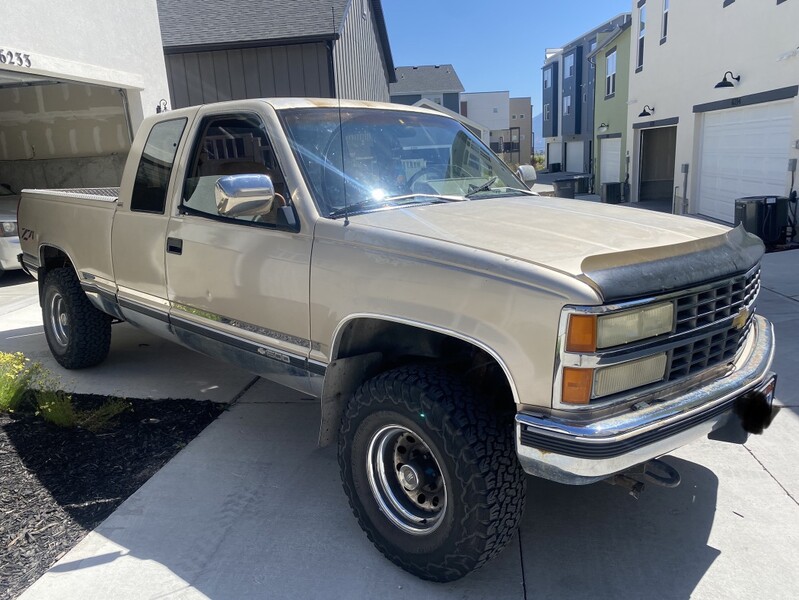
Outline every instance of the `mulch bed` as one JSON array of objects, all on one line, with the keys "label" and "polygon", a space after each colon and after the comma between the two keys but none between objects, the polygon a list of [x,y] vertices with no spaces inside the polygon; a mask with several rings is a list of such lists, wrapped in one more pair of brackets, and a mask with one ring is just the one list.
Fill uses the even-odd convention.
[{"label": "mulch bed", "polygon": [[[57,560],[100,523],[224,410],[225,405],[193,400],[143,400],[131,399],[132,409],[120,416],[114,426],[99,434],[79,429],[62,429],[46,423],[40,417],[0,415],[0,600],[15,598],[36,580]],[[104,397],[74,394],[72,399],[76,409],[83,410],[94,408],[108,399]]]}]

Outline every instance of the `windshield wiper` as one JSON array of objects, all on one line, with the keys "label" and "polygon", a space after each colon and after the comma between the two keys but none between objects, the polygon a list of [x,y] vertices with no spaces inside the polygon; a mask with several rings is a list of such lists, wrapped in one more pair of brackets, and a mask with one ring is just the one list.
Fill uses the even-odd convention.
[{"label": "windshield wiper", "polygon": [[371,198],[335,210],[328,214],[328,218],[335,218],[350,214],[361,212],[373,206],[380,206],[389,203],[417,198],[426,198],[435,200],[452,202],[457,201],[462,201],[463,198],[456,196],[449,196],[430,194],[406,194],[394,196],[387,196],[379,199]]},{"label": "windshield wiper", "polygon": [[489,190],[493,184],[498,180],[498,176],[491,176],[485,183],[481,185],[476,187],[465,194],[464,193],[464,198],[471,198],[472,196],[481,192]]}]

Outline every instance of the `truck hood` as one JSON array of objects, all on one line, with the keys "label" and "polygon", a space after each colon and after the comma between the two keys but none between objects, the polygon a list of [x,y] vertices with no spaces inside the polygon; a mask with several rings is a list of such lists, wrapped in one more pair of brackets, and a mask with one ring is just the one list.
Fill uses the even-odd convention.
[{"label": "truck hood", "polygon": [[[636,208],[557,198],[521,197],[488,199],[387,210],[351,217],[352,221],[374,227],[437,240],[505,256],[549,268],[583,279],[601,292],[605,298],[626,297],[663,289],[670,289],[744,270],[757,262],[762,254],[762,245],[756,237],[709,222]],[[651,265],[647,272],[632,273],[630,266]],[[688,266],[684,258],[693,255],[697,263]],[[619,280],[618,273],[626,270],[627,276]],[[658,284],[654,279],[669,275]],[[647,281],[636,284],[635,278]],[[610,271],[615,274],[611,285]],[[674,267],[681,260],[684,266]]]}]

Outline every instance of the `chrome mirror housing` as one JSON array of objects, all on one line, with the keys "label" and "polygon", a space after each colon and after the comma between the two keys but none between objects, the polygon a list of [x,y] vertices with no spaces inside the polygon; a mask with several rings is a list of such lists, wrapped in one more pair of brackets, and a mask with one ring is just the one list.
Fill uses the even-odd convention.
[{"label": "chrome mirror housing", "polygon": [[275,197],[274,186],[269,176],[262,174],[239,174],[220,177],[215,185],[215,198],[218,211],[220,215],[228,217],[260,216],[269,213],[272,209]]},{"label": "chrome mirror housing", "polygon": [[517,177],[529,188],[532,189],[533,186],[537,179],[537,175],[534,166],[524,164],[519,166],[516,172]]}]

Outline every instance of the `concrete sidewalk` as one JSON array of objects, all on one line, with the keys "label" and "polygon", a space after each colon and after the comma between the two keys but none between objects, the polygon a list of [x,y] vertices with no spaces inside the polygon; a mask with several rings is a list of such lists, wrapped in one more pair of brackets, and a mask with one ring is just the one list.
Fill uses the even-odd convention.
[{"label": "concrete sidewalk", "polygon": [[[602,484],[572,488],[529,477],[527,510],[518,536],[496,560],[461,581],[444,585],[426,583],[408,575],[381,557],[357,526],[340,486],[335,448],[317,449],[318,403],[261,380],[27,591],[22,599],[191,598],[660,598],[794,598],[799,587],[799,572],[795,567],[799,537],[799,446],[795,440],[799,422],[799,251],[766,255],[759,311],[774,320],[778,342],[779,400],[786,406],[764,436],[752,437],[744,447],[701,440],[667,458],[683,475],[682,486],[672,490],[650,487],[637,502],[617,488]],[[75,389],[108,385],[145,392],[172,389],[170,379],[177,372],[184,387],[169,395],[186,397],[214,385],[217,398],[230,400],[247,385],[250,377],[168,344],[139,349],[135,331],[118,336],[116,328],[111,361],[75,380]],[[35,333],[37,327],[30,306],[0,317],[0,330]],[[7,351],[15,340],[24,340],[27,353],[47,353],[42,335],[20,338],[3,334],[0,344]],[[94,374],[108,369],[117,373],[113,380]],[[142,388],[138,379],[146,372],[151,382]],[[135,363],[147,360],[146,371]]]}]

